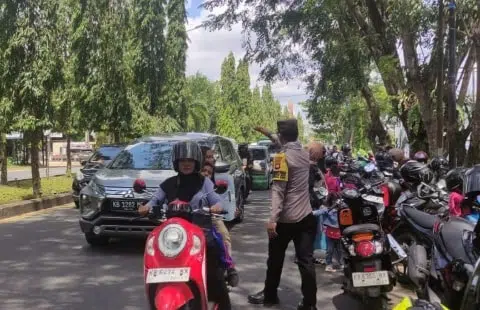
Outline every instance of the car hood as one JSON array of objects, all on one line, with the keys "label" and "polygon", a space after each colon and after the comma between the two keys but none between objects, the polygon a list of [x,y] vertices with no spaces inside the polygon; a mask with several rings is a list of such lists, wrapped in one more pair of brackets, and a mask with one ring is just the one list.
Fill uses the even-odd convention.
[{"label": "car hood", "polygon": [[112,169],[105,168],[101,170],[96,173],[93,179],[97,184],[105,187],[128,188],[132,187],[135,180],[139,178],[144,180],[146,184],[147,188],[153,188],[157,187],[166,179],[177,174],[174,170],[134,170]]}]

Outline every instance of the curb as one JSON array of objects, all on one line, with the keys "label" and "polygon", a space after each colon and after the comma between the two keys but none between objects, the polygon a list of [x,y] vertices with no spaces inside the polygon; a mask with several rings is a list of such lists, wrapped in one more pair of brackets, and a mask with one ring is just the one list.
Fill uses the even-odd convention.
[{"label": "curb", "polygon": [[59,194],[55,196],[35,199],[20,201],[8,204],[0,205],[0,219],[2,219],[20,215],[32,212],[50,208],[73,202],[73,198],[71,193],[65,193],[63,194]]}]

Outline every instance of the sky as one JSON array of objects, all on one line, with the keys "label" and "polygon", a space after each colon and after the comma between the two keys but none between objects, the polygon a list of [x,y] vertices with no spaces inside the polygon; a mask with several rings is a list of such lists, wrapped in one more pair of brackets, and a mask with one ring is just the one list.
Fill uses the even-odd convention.
[{"label": "sky", "polygon": [[[187,75],[191,75],[199,72],[205,75],[212,80],[218,80],[220,77],[220,69],[223,61],[230,51],[234,54],[237,61],[245,54],[242,45],[241,24],[233,25],[231,31],[225,30],[210,32],[202,28],[191,30],[200,25],[206,18],[210,12],[199,8],[203,0],[187,0],[188,20],[187,28],[190,42],[187,57]],[[286,105],[290,99],[294,104],[308,99],[301,82],[292,80],[287,83],[283,82],[272,84],[272,90],[275,97],[279,100],[282,105]],[[257,80],[260,70],[260,66],[256,64],[250,64],[251,87],[263,85],[262,81]],[[297,104],[295,114],[299,111]]]}]

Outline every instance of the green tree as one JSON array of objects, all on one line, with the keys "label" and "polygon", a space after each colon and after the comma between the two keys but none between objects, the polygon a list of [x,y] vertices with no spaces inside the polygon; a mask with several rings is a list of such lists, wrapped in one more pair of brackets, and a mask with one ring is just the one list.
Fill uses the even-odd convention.
[{"label": "green tree", "polygon": [[187,51],[188,47],[188,37],[186,29],[186,25],[187,17],[185,5],[185,0],[169,0],[167,6],[168,27],[167,28],[166,57],[167,79],[165,92],[168,104],[167,114],[172,116],[176,116],[179,121],[180,128],[186,128],[188,120],[188,105],[185,90],[186,83],[185,79]]},{"label": "green tree", "polygon": [[58,84],[62,80],[61,53],[57,40],[59,31],[58,26],[58,2],[51,0],[39,0],[31,2],[27,2],[17,8],[16,18],[9,21],[22,26],[16,29],[8,41],[3,60],[2,80],[5,84],[4,98],[13,102],[13,128],[24,132],[24,138],[30,145],[33,193],[34,197],[40,197],[41,189],[39,169],[39,145],[43,137],[43,131],[52,128],[53,122],[54,107],[52,101],[52,95]]},{"label": "green tree", "polygon": [[221,77],[219,82],[221,91],[220,98],[220,104],[217,125],[217,132],[222,135],[230,137],[237,140],[242,140],[242,134],[240,126],[238,123],[239,116],[237,107],[238,99],[238,90],[236,86],[236,80],[235,59],[233,53],[230,53],[224,61],[223,61],[221,69]]},{"label": "green tree", "polygon": [[304,121],[302,116],[300,112],[298,112],[296,117],[298,124],[299,136],[298,140],[303,143],[307,142],[306,141],[304,126]]},{"label": "green tree", "polygon": [[93,58],[93,64],[96,72],[89,78],[92,84],[85,103],[88,111],[95,111],[90,117],[88,124],[90,128],[96,131],[105,131],[112,135],[114,143],[118,143],[132,134],[132,118],[133,110],[128,100],[127,87],[127,71],[125,59],[125,47],[124,43],[127,39],[127,34],[124,25],[128,23],[128,16],[126,8],[119,4],[111,1],[99,3],[99,8],[103,13],[101,21],[99,25],[100,41],[97,52]]},{"label": "green tree", "polygon": [[162,105],[162,93],[165,87],[166,67],[165,63],[166,59],[166,45],[165,34],[167,25],[165,8],[166,4],[166,0],[134,0],[132,5],[133,9],[132,33],[131,40],[133,41],[132,46],[132,61],[134,64],[134,77],[135,85],[141,90],[136,90],[140,93],[139,97],[146,96],[148,103],[148,112],[152,115],[167,115],[167,106]]},{"label": "green tree", "polygon": [[207,77],[199,73],[195,75],[187,77],[188,125],[187,127],[189,131],[208,131],[212,132],[215,130],[214,124],[216,120],[216,102],[217,96],[215,83],[210,81]]},{"label": "green tree", "polygon": [[267,112],[266,117],[266,121],[264,126],[272,130],[276,129],[276,122],[282,118],[282,108],[278,100],[275,99],[270,84],[266,84],[262,89],[262,102]]},{"label": "green tree", "polygon": [[235,82],[236,92],[238,97],[235,103],[237,111],[238,118],[236,122],[240,129],[241,135],[238,139],[242,142],[248,142],[252,133],[254,124],[252,121],[252,113],[259,113],[254,111],[252,103],[252,93],[250,87],[250,83],[249,66],[248,62],[241,60],[238,64],[235,77],[236,83]]}]

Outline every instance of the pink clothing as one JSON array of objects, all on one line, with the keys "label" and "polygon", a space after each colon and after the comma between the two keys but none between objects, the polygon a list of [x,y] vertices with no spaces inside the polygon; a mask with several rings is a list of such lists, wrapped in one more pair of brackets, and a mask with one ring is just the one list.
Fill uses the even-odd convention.
[{"label": "pink clothing", "polygon": [[328,192],[335,193],[337,193],[341,191],[341,183],[339,178],[334,176],[331,172],[329,169],[325,175],[325,180]]},{"label": "pink clothing", "polygon": [[449,211],[450,215],[460,217],[465,215],[462,211],[461,204],[465,197],[461,194],[456,192],[451,192],[449,196]]}]

